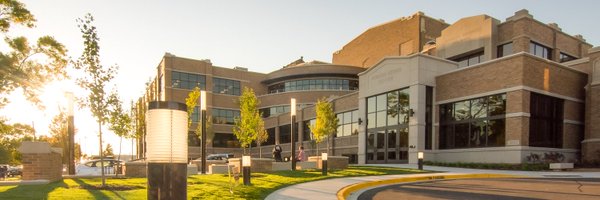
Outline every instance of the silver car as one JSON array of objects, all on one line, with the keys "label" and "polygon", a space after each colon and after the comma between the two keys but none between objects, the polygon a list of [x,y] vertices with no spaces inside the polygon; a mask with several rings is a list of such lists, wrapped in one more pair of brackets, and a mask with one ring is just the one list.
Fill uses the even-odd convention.
[{"label": "silver car", "polygon": [[[91,160],[77,165],[76,168],[76,174],[79,175],[101,175],[101,161],[99,160]],[[103,160],[104,164],[104,173],[107,174],[115,174],[115,170],[120,168],[122,161],[114,159],[105,159]]]}]

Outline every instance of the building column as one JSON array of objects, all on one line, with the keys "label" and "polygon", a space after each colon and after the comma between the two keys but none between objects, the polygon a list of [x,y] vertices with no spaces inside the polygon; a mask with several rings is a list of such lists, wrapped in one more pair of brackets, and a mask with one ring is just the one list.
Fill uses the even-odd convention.
[{"label": "building column", "polygon": [[367,136],[366,129],[367,125],[366,106],[366,99],[362,97],[359,97],[358,102],[358,108],[359,118],[360,118],[362,122],[359,126],[358,131],[359,132],[358,137],[358,149],[357,154],[358,160],[358,164],[366,164],[366,144],[367,146],[366,139],[366,134]]},{"label": "building column", "polygon": [[[600,56],[591,62],[592,67],[592,71],[590,75],[591,80],[587,88],[586,109],[586,125],[587,125],[584,139],[582,142],[582,160],[585,162],[596,162],[600,161]],[[600,48],[597,47],[590,50],[590,57],[596,57],[596,55],[600,54]]]},{"label": "building column", "polygon": [[426,102],[426,86],[417,84],[409,87],[409,108],[414,111],[414,115],[409,118],[409,137],[408,141],[409,149],[409,164],[417,164],[418,160],[417,153],[425,150],[425,128],[426,124],[425,120]]}]

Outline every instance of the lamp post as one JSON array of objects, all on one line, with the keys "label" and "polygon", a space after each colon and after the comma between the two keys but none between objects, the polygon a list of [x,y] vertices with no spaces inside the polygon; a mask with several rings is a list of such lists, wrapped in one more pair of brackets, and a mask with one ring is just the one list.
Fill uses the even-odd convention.
[{"label": "lamp post", "polygon": [[322,175],[326,176],[327,175],[328,165],[327,167],[328,154],[326,153],[322,153],[321,157],[322,163]]},{"label": "lamp post", "polygon": [[74,110],[73,99],[74,97],[72,92],[66,92],[65,95],[68,101],[68,123],[67,127],[68,135],[68,167],[68,174],[70,175],[74,175],[75,173],[75,163],[74,159],[75,155],[74,148]]},{"label": "lamp post", "polygon": [[423,170],[423,163],[424,153],[422,152],[418,152],[418,168],[419,170]]},{"label": "lamp post", "polygon": [[182,200],[187,198],[187,157],[188,153],[187,134],[187,108],[185,104],[177,102],[161,101],[154,101],[149,103],[148,110],[146,114],[146,129],[147,131],[146,140],[148,148],[146,153],[147,157],[147,181],[148,187],[147,194],[147,198],[151,200],[164,199],[180,199]]},{"label": "lamp post", "polygon": [[206,174],[206,137],[207,139],[206,132],[206,118],[207,120],[206,113],[206,91],[202,90],[200,93],[200,97],[201,119],[202,130],[201,143],[201,154],[202,158],[201,167],[201,174]]},{"label": "lamp post", "polygon": [[291,131],[291,170],[294,171],[295,171],[296,167],[295,148],[295,144],[294,140],[296,132],[295,130],[296,112],[296,100],[295,98],[291,98],[291,102],[290,106],[291,124],[290,123]]},{"label": "lamp post", "polygon": [[251,164],[251,156],[242,156],[242,163],[243,177],[243,181],[244,185],[251,185]]}]

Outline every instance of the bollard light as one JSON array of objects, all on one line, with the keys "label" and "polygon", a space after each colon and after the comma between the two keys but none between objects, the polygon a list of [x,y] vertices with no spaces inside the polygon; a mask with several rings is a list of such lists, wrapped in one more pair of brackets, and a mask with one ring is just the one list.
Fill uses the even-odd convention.
[{"label": "bollard light", "polygon": [[418,158],[418,168],[419,170],[423,170],[423,165],[424,153],[422,152],[418,152],[417,156]]},{"label": "bollard light", "polygon": [[291,162],[291,170],[294,171],[295,171],[296,167],[296,160],[299,158],[295,158],[295,148],[296,150],[295,144],[295,140],[297,127],[295,127],[296,117],[296,100],[295,98],[291,98],[290,107],[290,111],[291,121],[290,125],[291,131],[291,157],[290,156]]},{"label": "bollard light", "polygon": [[147,133],[146,137],[147,147],[147,167],[148,185],[147,196],[149,200],[160,199],[187,199],[187,160],[188,156],[187,131],[187,108],[185,104],[177,102],[154,101],[149,103],[146,115]]},{"label": "bollard light", "polygon": [[251,156],[242,156],[242,161],[243,179],[244,185],[251,185],[251,179],[250,181],[251,173]]},{"label": "bollard light", "polygon": [[322,163],[322,175],[327,175],[328,166],[327,165],[328,154],[326,153],[322,153],[321,157]]}]

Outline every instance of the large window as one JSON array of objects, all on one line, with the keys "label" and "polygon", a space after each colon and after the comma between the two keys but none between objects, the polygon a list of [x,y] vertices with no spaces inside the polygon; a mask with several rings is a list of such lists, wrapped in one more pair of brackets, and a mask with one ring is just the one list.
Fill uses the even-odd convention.
[{"label": "large window", "polygon": [[[291,142],[291,128],[290,124],[285,125],[279,126],[280,136],[279,140],[280,144],[289,143]],[[296,142],[298,141],[298,137],[294,137],[294,141]],[[298,123],[297,124],[296,122],[295,127],[297,127]]]},{"label": "large window", "polygon": [[534,42],[530,42],[530,53],[536,56],[544,58],[550,60],[552,60],[552,50],[549,48],[540,44]]},{"label": "large window", "polygon": [[505,146],[505,121],[506,99],[506,94],[498,94],[479,98],[440,105],[440,124],[439,149],[467,148]]},{"label": "large window", "polygon": [[288,81],[271,85],[267,88],[269,93],[275,93],[295,91],[318,90],[341,90],[345,91],[352,90],[358,90],[358,80],[336,79],[307,79],[303,80]]},{"label": "large window", "polygon": [[240,147],[239,142],[233,133],[215,133],[215,135],[213,141],[213,147],[233,148],[238,148]]},{"label": "large window", "polygon": [[531,93],[530,110],[531,117],[530,118],[529,141],[529,146],[557,148],[562,148],[563,115],[563,107],[564,101],[561,99],[535,93]]},{"label": "large window", "polygon": [[[279,105],[281,106],[276,106],[265,108],[263,108],[259,109],[259,113],[260,111],[262,117],[265,118],[272,116],[274,116],[282,113],[286,113],[290,112],[290,106],[288,105]],[[297,104],[297,110],[299,110],[302,108],[312,105],[313,104]]]},{"label": "large window", "polygon": [[409,116],[409,94],[408,89],[403,89],[371,97],[367,98],[367,128],[376,128],[396,125],[401,124],[407,124]]},{"label": "large window", "polygon": [[198,87],[203,90],[206,88],[206,79],[204,75],[172,71],[171,74],[171,86],[174,88],[188,89],[191,90],[195,88],[196,87]]},{"label": "large window", "polygon": [[510,43],[502,44],[504,45],[499,45],[497,51],[497,58],[499,58],[513,54],[513,44],[511,41]]},{"label": "large window", "polygon": [[337,119],[339,120],[336,137],[340,137],[353,135],[357,135],[358,133],[358,112],[359,111],[355,110],[354,111],[350,111],[337,114]]},{"label": "large window", "polygon": [[240,85],[240,81],[220,78],[213,78],[213,93],[222,94],[236,95],[239,96],[241,92]]},{"label": "large window", "polygon": [[303,141],[309,141],[314,139],[312,133],[310,129],[310,126],[314,126],[316,122],[316,119],[310,119],[312,120],[307,120],[303,122]]},{"label": "large window", "polygon": [[425,149],[429,150],[432,149],[432,140],[433,114],[433,87],[429,86],[426,86],[426,103],[425,120],[426,124],[425,129]]},{"label": "large window", "polygon": [[214,124],[228,124],[233,125],[234,123],[234,119],[240,116],[240,111],[236,110],[220,109],[213,108],[212,111],[212,119]]},{"label": "large window", "polygon": [[200,121],[200,119],[199,119],[201,114],[200,113],[200,108],[201,107],[197,106],[195,108],[194,106],[193,112],[191,116],[191,118],[192,122],[196,122],[196,123]]},{"label": "large window", "polygon": [[561,62],[566,62],[577,59],[576,57],[569,55],[565,53],[561,52],[560,55],[560,62],[563,63]]},{"label": "large window", "polygon": [[480,52],[474,53],[469,55],[457,58],[452,60],[459,63],[459,68],[465,67],[473,65],[480,63],[484,61],[483,54],[484,56],[484,52],[482,51]]}]

